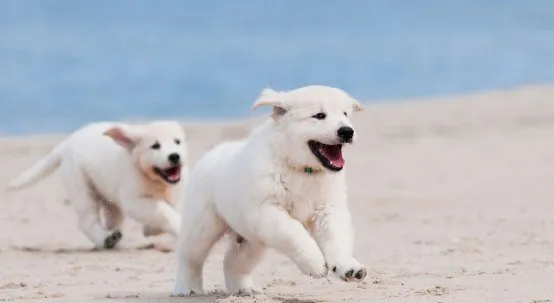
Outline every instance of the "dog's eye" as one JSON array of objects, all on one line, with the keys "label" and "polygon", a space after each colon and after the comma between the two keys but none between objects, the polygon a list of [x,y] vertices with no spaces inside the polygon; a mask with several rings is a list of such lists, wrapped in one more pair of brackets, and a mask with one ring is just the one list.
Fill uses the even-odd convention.
[{"label": "dog's eye", "polygon": [[176,139],[174,140],[175,144],[179,145],[181,142],[179,139]]},{"label": "dog's eye", "polygon": [[324,113],[319,113],[311,117],[319,120],[322,120],[326,118],[326,114]]},{"label": "dog's eye", "polygon": [[161,147],[160,143],[156,142],[151,146],[151,148],[156,150],[160,148]]},{"label": "dog's eye", "polygon": [[347,112],[343,112],[344,116],[347,117]]}]

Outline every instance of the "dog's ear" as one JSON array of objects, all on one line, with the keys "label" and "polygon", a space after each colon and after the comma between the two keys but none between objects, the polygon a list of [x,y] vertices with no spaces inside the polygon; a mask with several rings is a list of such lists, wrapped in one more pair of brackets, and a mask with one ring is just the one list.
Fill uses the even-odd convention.
[{"label": "dog's ear", "polygon": [[364,106],[356,100],[353,100],[353,108],[355,112],[363,111],[364,110]]},{"label": "dog's ear", "polygon": [[128,129],[127,127],[115,126],[104,132],[104,135],[111,137],[115,142],[128,150],[132,150],[135,147],[139,140],[139,137]]},{"label": "dog's ear", "polygon": [[267,88],[263,90],[253,106],[253,109],[264,106],[272,106],[273,109],[272,114],[272,118],[275,119],[285,115],[288,111],[288,107],[285,103],[283,99],[283,93],[274,91],[274,90]]}]

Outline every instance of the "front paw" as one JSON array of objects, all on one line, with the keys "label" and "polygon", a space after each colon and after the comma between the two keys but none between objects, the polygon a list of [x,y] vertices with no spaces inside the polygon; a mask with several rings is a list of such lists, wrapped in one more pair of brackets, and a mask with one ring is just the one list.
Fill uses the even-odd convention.
[{"label": "front paw", "polygon": [[346,282],[359,282],[363,280],[367,275],[367,269],[353,258],[330,265],[331,270],[337,277]]},{"label": "front paw", "polygon": [[297,262],[299,269],[305,274],[311,277],[316,278],[322,278],[328,276],[328,267],[325,261],[324,257],[322,253],[318,251],[319,252],[304,257],[302,261]]}]

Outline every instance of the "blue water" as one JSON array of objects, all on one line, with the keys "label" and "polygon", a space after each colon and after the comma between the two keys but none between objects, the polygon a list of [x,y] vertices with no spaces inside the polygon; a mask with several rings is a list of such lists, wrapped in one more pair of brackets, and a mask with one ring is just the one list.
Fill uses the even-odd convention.
[{"label": "blue water", "polygon": [[236,118],[251,115],[250,106],[262,87],[270,86],[279,89],[289,89],[308,84],[326,84],[343,88],[359,99],[365,101],[451,94],[554,81],[554,0],[434,0],[374,0],[228,0],[206,1],[162,0],[155,1],[125,0],[1,0],[0,5],[0,134],[67,132],[89,121],[134,117],[199,119],[210,118]]}]

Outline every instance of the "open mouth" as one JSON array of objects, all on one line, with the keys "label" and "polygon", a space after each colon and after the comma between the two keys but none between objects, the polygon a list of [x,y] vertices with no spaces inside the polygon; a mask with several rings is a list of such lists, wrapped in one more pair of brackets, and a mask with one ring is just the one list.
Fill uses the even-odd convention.
[{"label": "open mouth", "polygon": [[338,171],[342,170],[345,164],[345,161],[342,154],[342,144],[332,145],[327,145],[316,141],[310,140],[308,144],[312,152],[318,159],[323,166],[328,169],[332,171]]},{"label": "open mouth", "polygon": [[155,174],[161,177],[166,182],[171,184],[175,184],[179,182],[181,178],[181,165],[176,165],[165,169],[163,169],[156,167],[153,168]]}]

